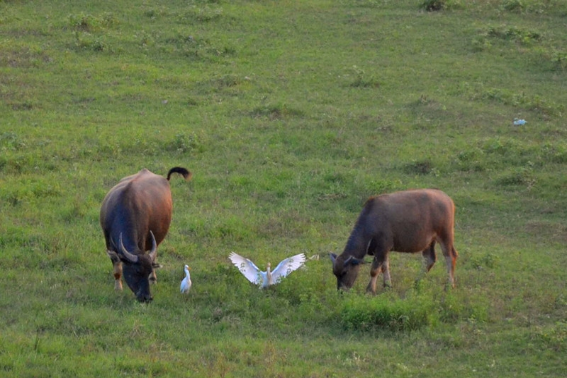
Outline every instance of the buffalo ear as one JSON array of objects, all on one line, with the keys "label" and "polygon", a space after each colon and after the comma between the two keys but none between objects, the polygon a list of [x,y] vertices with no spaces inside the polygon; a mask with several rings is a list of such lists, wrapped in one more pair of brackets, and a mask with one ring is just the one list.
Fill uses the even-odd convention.
[{"label": "buffalo ear", "polygon": [[113,264],[119,263],[120,262],[124,264],[131,264],[134,262],[126,256],[121,253],[120,253],[113,251],[107,251],[107,254],[110,258]]},{"label": "buffalo ear", "polygon": [[134,262],[127,257],[120,253],[117,254],[119,259],[123,264],[130,265],[134,263]]},{"label": "buffalo ear", "polygon": [[332,262],[334,266],[337,256],[337,255],[333,253],[330,253],[329,256],[332,261]]},{"label": "buffalo ear", "polygon": [[109,250],[107,250],[107,254],[110,258],[113,263],[116,262],[120,261],[120,258],[117,252]]}]

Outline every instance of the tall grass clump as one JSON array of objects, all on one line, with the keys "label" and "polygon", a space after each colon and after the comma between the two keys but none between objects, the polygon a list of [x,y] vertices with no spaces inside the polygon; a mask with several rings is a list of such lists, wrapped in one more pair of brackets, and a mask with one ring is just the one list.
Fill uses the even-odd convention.
[{"label": "tall grass clump", "polygon": [[552,51],[545,54],[548,60],[552,62],[555,66],[559,70],[563,71],[567,69],[567,50],[561,50],[553,49]]},{"label": "tall grass clump", "polygon": [[81,13],[69,15],[68,19],[69,21],[69,25],[72,29],[84,31],[93,32],[99,31],[102,29],[112,27],[118,25],[118,19],[111,13],[106,12],[99,16],[95,16],[81,12]]},{"label": "tall grass clump", "polygon": [[555,352],[562,353],[567,352],[567,322],[563,321],[560,321],[555,324],[544,329],[540,329],[535,333],[534,339],[541,347],[545,349],[549,349]]},{"label": "tall grass clump", "polygon": [[426,11],[431,12],[444,10],[453,9],[461,7],[461,4],[459,0],[425,0],[420,4],[420,8]]},{"label": "tall grass clump", "polygon": [[392,291],[373,297],[367,295],[351,294],[341,303],[338,312],[341,325],[347,330],[369,331],[376,332],[386,331],[391,332],[398,332],[413,331],[424,328],[435,328],[444,324],[453,324],[462,321],[471,321],[482,323],[489,321],[489,310],[488,303],[476,294],[470,296],[450,290],[446,291],[440,291],[438,286],[429,285],[425,279],[414,281],[414,287],[402,295]]},{"label": "tall grass clump", "polygon": [[500,5],[500,9],[506,12],[524,14],[532,13],[535,14],[544,14],[549,12],[558,7],[564,6],[564,3],[560,1],[546,0],[503,0]]},{"label": "tall grass clump", "polygon": [[367,74],[365,70],[355,65],[352,68],[352,75],[354,79],[350,85],[351,87],[358,88],[376,88],[380,87],[380,83],[378,79],[372,74]]},{"label": "tall grass clump", "polygon": [[393,331],[411,331],[434,324],[435,318],[435,306],[433,302],[421,296],[416,295],[407,297],[403,299],[397,298],[391,295],[384,295],[371,298],[364,296],[353,296],[345,300],[340,311],[340,319],[341,323],[346,329],[353,330],[383,329]]}]

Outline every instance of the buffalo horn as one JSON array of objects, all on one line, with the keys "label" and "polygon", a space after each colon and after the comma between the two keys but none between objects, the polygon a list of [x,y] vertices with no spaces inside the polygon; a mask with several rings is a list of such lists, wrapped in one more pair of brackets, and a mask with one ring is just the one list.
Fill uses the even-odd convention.
[{"label": "buffalo horn", "polygon": [[155,259],[157,254],[157,245],[155,237],[152,231],[150,229],[150,233],[152,238],[152,248],[149,254],[150,257],[152,262],[156,260]]},{"label": "buffalo horn", "polygon": [[120,245],[120,252],[124,257],[125,258],[132,263],[137,263],[138,261],[138,256],[131,253],[127,251],[123,244],[122,236],[122,232],[120,235],[119,241]]}]

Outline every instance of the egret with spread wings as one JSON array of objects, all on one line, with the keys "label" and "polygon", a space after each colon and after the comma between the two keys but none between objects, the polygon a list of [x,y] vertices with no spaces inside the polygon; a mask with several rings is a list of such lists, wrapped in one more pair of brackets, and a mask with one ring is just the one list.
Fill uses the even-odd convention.
[{"label": "egret with spread wings", "polygon": [[302,266],[306,260],[305,254],[299,254],[285,259],[279,263],[273,271],[270,270],[270,263],[267,264],[267,269],[265,272],[260,270],[252,261],[239,255],[232,251],[229,258],[232,262],[249,281],[260,286],[261,288],[265,288],[271,285],[276,284],[283,278]]}]

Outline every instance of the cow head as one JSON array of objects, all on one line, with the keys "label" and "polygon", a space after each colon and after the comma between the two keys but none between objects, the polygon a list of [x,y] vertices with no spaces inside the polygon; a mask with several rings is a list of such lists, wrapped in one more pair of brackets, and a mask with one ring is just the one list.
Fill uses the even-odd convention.
[{"label": "cow head", "polygon": [[129,252],[123,245],[122,234],[120,236],[118,256],[123,264],[123,277],[129,287],[134,293],[139,301],[144,302],[148,302],[153,299],[150,292],[150,275],[152,274],[154,267],[154,263],[157,252],[157,244],[153,233],[150,231],[152,239],[152,248],[149,254],[141,253],[138,254]]},{"label": "cow head", "polygon": [[338,256],[331,252],[330,257],[333,263],[333,272],[337,278],[337,290],[349,290],[353,286],[356,279],[360,270],[360,266],[364,261],[349,255],[346,259],[342,255]]}]

